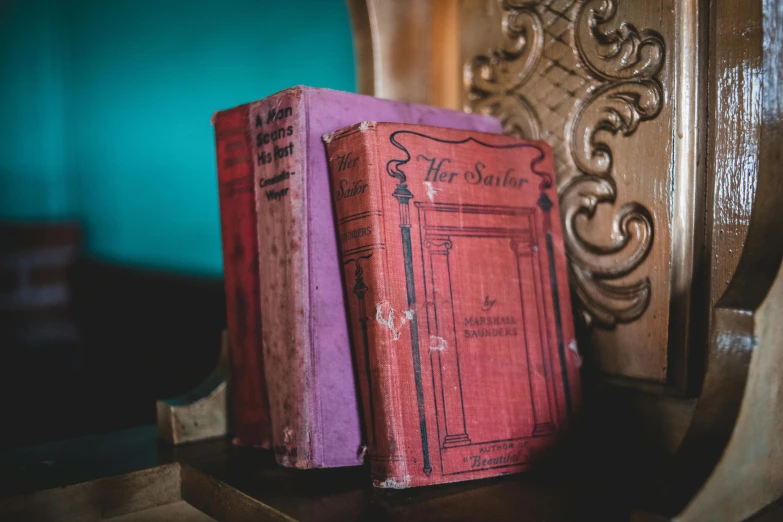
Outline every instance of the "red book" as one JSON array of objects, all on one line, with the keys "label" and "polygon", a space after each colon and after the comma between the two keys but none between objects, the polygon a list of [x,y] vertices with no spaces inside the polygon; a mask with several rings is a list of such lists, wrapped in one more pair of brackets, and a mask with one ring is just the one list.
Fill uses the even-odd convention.
[{"label": "red book", "polygon": [[251,134],[248,125],[248,106],[243,106],[217,113],[213,119],[216,141],[227,316],[227,322],[230,346],[232,422],[236,443],[268,448],[271,444],[268,398],[264,377],[260,315],[258,245],[254,187],[254,159],[251,148]]},{"label": "red book", "polygon": [[402,488],[481,478],[525,470],[553,446],[578,409],[580,396],[579,371],[551,150],[542,142],[524,141],[500,135],[416,125],[365,122],[325,135],[355,356],[363,400],[373,483],[377,487]]}]

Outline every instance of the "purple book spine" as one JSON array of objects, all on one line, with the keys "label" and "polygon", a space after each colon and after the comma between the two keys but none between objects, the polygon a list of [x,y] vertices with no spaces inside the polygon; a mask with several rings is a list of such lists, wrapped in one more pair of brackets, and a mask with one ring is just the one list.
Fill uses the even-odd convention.
[{"label": "purple book spine", "polygon": [[324,134],[363,120],[420,124],[497,133],[502,132],[500,122],[492,118],[325,89],[293,87],[250,105],[249,124],[252,135],[259,242],[259,260],[263,353],[270,406],[273,445],[279,464],[300,468],[312,468],[360,465],[363,459],[361,427],[340,266],[326,155],[322,139]]}]

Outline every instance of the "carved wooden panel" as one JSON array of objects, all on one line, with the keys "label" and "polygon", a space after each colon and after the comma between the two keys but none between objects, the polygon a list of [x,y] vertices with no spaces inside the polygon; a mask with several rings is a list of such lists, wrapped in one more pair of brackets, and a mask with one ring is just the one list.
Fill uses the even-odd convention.
[{"label": "carved wooden panel", "polygon": [[698,9],[696,1],[641,2],[630,0],[463,0],[460,5],[461,27],[460,51],[464,68],[464,108],[501,117],[507,133],[548,141],[554,151],[571,273],[572,292],[579,311],[591,329],[588,355],[607,375],[684,390],[687,365],[688,316],[694,268],[694,250],[702,238],[703,177],[696,162],[700,153],[698,69]]},{"label": "carved wooden panel", "polygon": [[[727,0],[465,0],[348,0],[354,24],[360,91],[378,96],[495,114],[504,119],[507,132],[544,139],[554,147],[571,260],[573,298],[591,329],[583,351],[609,379],[655,391],[698,392],[711,309],[733,274],[741,252],[754,195],[760,106],[759,67],[761,52],[759,3]],[[708,38],[711,30],[721,38]]]}]

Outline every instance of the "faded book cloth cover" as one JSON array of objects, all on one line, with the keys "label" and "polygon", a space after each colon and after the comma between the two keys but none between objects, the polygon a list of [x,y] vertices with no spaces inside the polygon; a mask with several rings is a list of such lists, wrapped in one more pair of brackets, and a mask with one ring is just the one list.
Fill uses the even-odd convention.
[{"label": "faded book cloth cover", "polygon": [[358,465],[363,462],[362,438],[344,298],[326,156],[321,136],[325,133],[368,118],[402,122],[433,124],[491,132],[501,132],[500,124],[496,119],[324,89],[293,87],[249,105],[247,125],[251,135],[258,230],[259,280],[263,354],[272,428],[272,441],[278,462],[283,465],[304,468]]},{"label": "faded book cloth cover", "polygon": [[213,118],[216,146],[224,274],[231,377],[229,384],[233,439],[238,444],[269,448],[271,444],[269,409],[262,356],[258,262],[257,221],[253,180],[254,164],[251,152],[251,134],[248,124],[248,106],[242,106],[226,111],[216,113]]},{"label": "faded book cloth cover", "polygon": [[325,136],[354,347],[362,393],[373,482],[378,487],[401,488],[488,477],[525,470],[554,445],[572,419],[580,403],[579,358],[576,347],[551,150],[545,143],[477,132],[413,125],[365,122]]}]

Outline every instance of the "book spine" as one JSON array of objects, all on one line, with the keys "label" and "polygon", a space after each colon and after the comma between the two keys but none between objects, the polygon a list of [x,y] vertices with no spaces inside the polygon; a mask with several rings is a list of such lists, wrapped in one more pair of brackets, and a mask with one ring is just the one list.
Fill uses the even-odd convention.
[{"label": "book spine", "polygon": [[397,355],[399,331],[406,319],[405,311],[393,311],[390,302],[390,273],[384,240],[384,211],[381,204],[378,159],[373,124],[365,122],[326,137],[333,200],[335,205],[339,249],[342,262],[352,343],[362,401],[365,435],[373,482],[378,487],[403,488],[408,486],[405,455]]},{"label": "book spine", "polygon": [[318,421],[314,360],[311,349],[307,228],[306,115],[302,88],[291,88],[251,105],[248,117],[252,135],[252,150],[258,224],[258,249],[263,347],[272,425],[272,442],[278,463],[284,466],[302,468],[318,467],[320,460],[314,427]]},{"label": "book spine", "polygon": [[261,343],[256,217],[250,135],[248,124],[248,105],[217,113],[214,122],[216,146],[226,302],[232,376],[230,385],[235,443],[270,448],[270,422]]}]

